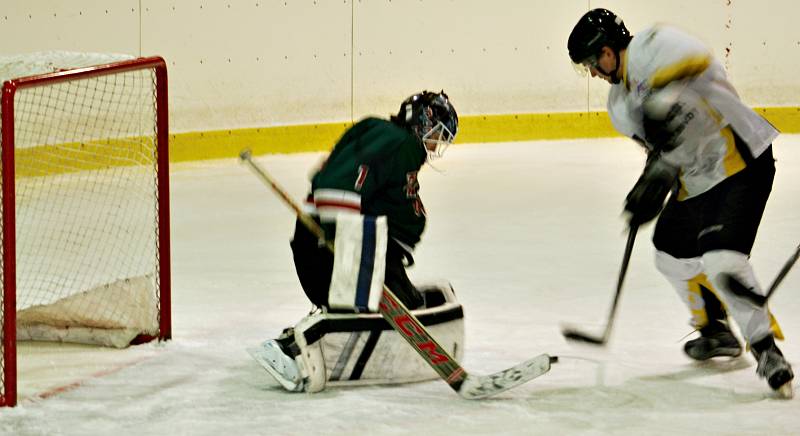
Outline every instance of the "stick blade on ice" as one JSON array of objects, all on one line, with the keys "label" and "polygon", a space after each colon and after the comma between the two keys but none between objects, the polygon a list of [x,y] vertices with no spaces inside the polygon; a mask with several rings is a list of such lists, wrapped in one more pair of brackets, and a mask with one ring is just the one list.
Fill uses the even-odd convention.
[{"label": "stick blade on ice", "polygon": [[604,337],[600,336],[596,336],[587,334],[570,327],[562,327],[562,334],[565,338],[569,340],[582,342],[597,345],[605,345],[606,341]]}]

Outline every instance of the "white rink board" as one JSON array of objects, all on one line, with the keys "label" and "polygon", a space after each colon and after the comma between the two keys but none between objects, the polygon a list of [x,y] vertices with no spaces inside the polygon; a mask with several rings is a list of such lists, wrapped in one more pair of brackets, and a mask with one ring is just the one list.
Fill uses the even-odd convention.
[{"label": "white rink board", "polygon": [[794,25],[800,9],[796,0],[769,0],[643,2],[639,0],[600,0],[578,1],[544,0],[426,0],[422,1],[308,0],[273,1],[259,0],[119,0],[102,2],[95,0],[45,1],[5,0],[0,18],[0,53],[11,54],[47,50],[61,50],[123,53],[137,56],[162,55],[168,62],[170,86],[170,126],[173,133],[357,120],[369,114],[385,115],[396,112],[401,99],[422,89],[447,90],[462,115],[545,113],[605,110],[608,83],[581,78],[574,73],[566,49],[568,35],[580,16],[591,8],[606,7],[618,13],[634,34],[657,22],[674,23],[702,39],[725,64],[735,87],[747,104],[760,107],[797,106],[800,94],[796,73],[800,67],[800,27]]}]

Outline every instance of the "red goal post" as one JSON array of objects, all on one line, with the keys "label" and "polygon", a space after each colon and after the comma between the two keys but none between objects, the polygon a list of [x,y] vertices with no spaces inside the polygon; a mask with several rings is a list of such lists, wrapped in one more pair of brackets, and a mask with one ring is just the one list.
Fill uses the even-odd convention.
[{"label": "red goal post", "polygon": [[87,343],[118,347],[171,338],[167,70],[165,61],[158,56],[92,64],[92,55],[84,56],[77,63],[71,53],[45,61],[50,72],[43,72],[34,54],[30,59],[33,75],[4,79],[0,115],[2,122],[1,144],[2,242],[2,320],[0,406],[14,406],[17,398],[16,340],[36,340]]}]

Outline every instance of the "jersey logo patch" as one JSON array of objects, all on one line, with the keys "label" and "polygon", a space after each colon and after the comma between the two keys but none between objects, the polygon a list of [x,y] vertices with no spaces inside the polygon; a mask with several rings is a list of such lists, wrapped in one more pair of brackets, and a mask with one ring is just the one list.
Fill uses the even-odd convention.
[{"label": "jersey logo patch", "polygon": [[406,198],[417,198],[419,188],[419,184],[417,176],[418,172],[416,171],[411,171],[406,174],[407,183],[405,188],[405,192]]},{"label": "jersey logo patch", "polygon": [[358,175],[355,183],[354,188],[357,191],[361,190],[366,180],[367,175],[369,171],[369,166],[361,164],[358,168]]},{"label": "jersey logo patch", "polygon": [[413,199],[413,207],[416,216],[426,216],[426,212],[423,204],[418,194],[419,188],[420,187],[417,176],[418,172],[416,171],[411,171],[406,174],[407,183],[405,187],[405,194],[407,199]]}]

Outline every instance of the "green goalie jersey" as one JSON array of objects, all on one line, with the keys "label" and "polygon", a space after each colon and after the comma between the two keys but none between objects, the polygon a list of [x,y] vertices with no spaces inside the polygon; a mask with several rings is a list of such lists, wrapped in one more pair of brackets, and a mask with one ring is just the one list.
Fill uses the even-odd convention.
[{"label": "green goalie jersey", "polygon": [[419,241],[426,222],[425,212],[419,193],[418,172],[425,161],[427,154],[420,140],[410,132],[386,120],[374,118],[366,118],[349,129],[337,143],[321,169],[313,176],[311,198],[323,224],[338,213],[352,212],[375,216],[387,216],[390,237],[412,249]]}]

